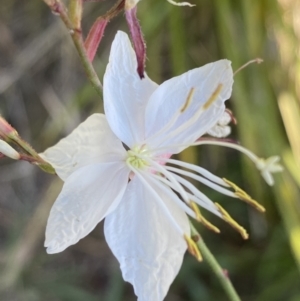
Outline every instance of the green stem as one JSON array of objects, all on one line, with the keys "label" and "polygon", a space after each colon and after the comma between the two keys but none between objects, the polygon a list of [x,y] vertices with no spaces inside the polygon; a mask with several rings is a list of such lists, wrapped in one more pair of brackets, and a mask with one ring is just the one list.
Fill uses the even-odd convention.
[{"label": "green stem", "polygon": [[72,39],[84,68],[88,78],[98,94],[102,97],[102,89],[103,91],[102,85],[96,73],[92,64],[88,58],[84,45],[82,35],[81,28],[75,28],[70,19],[67,13],[67,10],[63,3],[59,0],[43,0],[50,8],[54,14],[59,15],[64,24],[71,34]]},{"label": "green stem", "polygon": [[191,222],[190,221],[192,239],[195,241],[204,259],[209,265],[219,280],[229,300],[234,301],[241,301],[241,300],[233,286],[227,274],[222,268],[217,261],[204,242],[202,238]]},{"label": "green stem", "polygon": [[21,154],[21,156],[20,160],[28,161],[29,162],[36,165],[42,169],[44,171],[51,174],[55,174],[56,173],[54,168],[49,163],[42,159],[36,151],[25,141],[17,134],[11,134],[13,135],[8,135],[8,137],[9,141],[13,142],[23,149],[29,156],[25,154]]},{"label": "green stem", "polygon": [[93,86],[97,93],[102,97],[102,92],[103,88],[101,83],[96,72],[95,72],[94,68],[92,64],[89,60],[85,49],[83,40],[82,35],[78,30],[74,30],[74,34],[71,34],[74,44],[77,50],[82,63],[85,70],[88,78]]}]

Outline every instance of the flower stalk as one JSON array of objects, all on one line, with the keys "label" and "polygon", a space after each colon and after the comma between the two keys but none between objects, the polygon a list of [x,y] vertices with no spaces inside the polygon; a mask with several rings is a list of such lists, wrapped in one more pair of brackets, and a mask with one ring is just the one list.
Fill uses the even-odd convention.
[{"label": "flower stalk", "polygon": [[[19,160],[24,160],[37,165],[44,171],[48,173],[55,174],[54,168],[47,162],[41,158],[38,154],[30,145],[30,144],[25,141],[20,137],[18,133],[4,118],[0,116],[0,154],[1,152],[0,158],[6,156],[12,159]],[[25,151],[25,154],[17,152],[14,148],[9,145],[11,144],[16,144],[20,148]]]},{"label": "flower stalk", "polygon": [[83,5],[82,0],[71,0],[69,6],[69,10],[70,20],[74,27],[80,29],[81,27],[81,21],[82,17]]},{"label": "flower stalk", "polygon": [[[69,31],[74,44],[76,48],[85,71],[88,78],[94,88],[99,95],[102,96],[102,85],[87,54],[84,44],[83,38],[82,36],[81,25],[79,20],[80,8],[79,4],[74,5],[73,15],[72,19],[68,16],[67,10],[64,4],[59,0],[43,0],[49,7],[54,14],[59,16]],[[75,2],[81,2],[80,0]]]},{"label": "flower stalk", "polygon": [[191,232],[191,236],[197,245],[203,258],[208,264],[215,274],[220,282],[227,296],[230,301],[241,301],[241,300],[231,282],[226,271],[221,267],[213,255],[204,242],[202,238],[191,222],[190,221]]},{"label": "flower stalk", "polygon": [[38,154],[30,145],[30,144],[23,140],[19,135],[14,135],[16,136],[10,137],[11,142],[12,141],[20,147],[27,153],[30,155],[24,154],[20,154],[20,160],[22,160],[27,161],[40,167],[43,171],[52,174],[56,174],[55,169],[52,167],[53,166],[41,158]]}]

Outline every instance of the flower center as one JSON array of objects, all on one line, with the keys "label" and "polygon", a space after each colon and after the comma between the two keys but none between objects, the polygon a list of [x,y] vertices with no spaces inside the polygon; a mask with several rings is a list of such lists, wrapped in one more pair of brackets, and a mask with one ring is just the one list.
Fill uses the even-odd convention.
[{"label": "flower center", "polygon": [[144,168],[149,166],[149,164],[145,158],[146,157],[150,157],[147,149],[145,145],[141,145],[143,146],[135,146],[134,148],[127,151],[128,156],[126,161],[127,163],[135,168],[140,169],[144,169]]}]

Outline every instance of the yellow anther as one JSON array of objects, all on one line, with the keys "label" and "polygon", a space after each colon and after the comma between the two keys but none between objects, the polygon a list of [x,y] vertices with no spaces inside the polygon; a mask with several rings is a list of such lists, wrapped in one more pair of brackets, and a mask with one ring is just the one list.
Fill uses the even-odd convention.
[{"label": "yellow anther", "polygon": [[219,95],[223,87],[222,83],[221,85],[220,83],[215,90],[207,101],[203,106],[204,111],[205,110],[208,109],[217,98]]},{"label": "yellow anther", "polygon": [[220,213],[221,213],[224,220],[225,221],[241,234],[241,235],[244,239],[248,239],[249,236],[246,230],[235,221],[222,206],[217,203],[215,203],[216,206]]},{"label": "yellow anther", "polygon": [[224,178],[223,177],[224,182],[229,185],[229,186],[235,190],[235,195],[240,199],[253,207],[260,212],[265,212],[265,208],[256,201],[253,199],[244,191],[235,184],[232,182]]},{"label": "yellow anther", "polygon": [[192,238],[185,234],[184,237],[184,238],[186,241],[188,246],[188,250],[192,256],[193,255],[198,261],[202,261],[203,259],[201,254],[198,248],[196,243],[195,242]]},{"label": "yellow anther", "polygon": [[189,92],[185,102],[183,106],[180,110],[181,114],[182,113],[187,109],[190,104],[194,94],[195,90],[196,89],[192,87]]},{"label": "yellow anther", "polygon": [[220,233],[220,231],[217,227],[212,224],[207,220],[204,217],[201,213],[199,208],[196,203],[192,202],[190,202],[190,206],[195,213],[196,215],[196,219],[206,227],[210,230],[211,230],[217,233]]}]

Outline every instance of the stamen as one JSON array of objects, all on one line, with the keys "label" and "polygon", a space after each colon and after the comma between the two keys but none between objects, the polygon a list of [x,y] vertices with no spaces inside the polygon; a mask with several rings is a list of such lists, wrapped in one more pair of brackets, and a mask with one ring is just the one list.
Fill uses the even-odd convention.
[{"label": "stamen", "polygon": [[170,220],[181,235],[186,235],[182,229],[178,224],[174,218],[164,202],[154,189],[151,186],[144,178],[137,169],[130,165],[127,166],[135,173],[135,174],[149,191],[153,196],[154,198],[159,204]]},{"label": "stamen", "polygon": [[192,202],[190,202],[190,205],[191,207],[194,211],[196,215],[196,219],[206,227],[210,230],[211,230],[217,233],[220,233],[220,231],[217,227],[212,224],[206,219],[204,217],[201,213],[199,208],[196,203]]},{"label": "stamen", "polygon": [[200,176],[194,174],[190,172],[186,171],[176,168],[168,166],[165,166],[165,169],[187,176],[196,180],[213,189],[225,195],[235,198],[237,198],[237,196],[233,192],[221,187],[214,183]]},{"label": "stamen", "polygon": [[176,189],[183,199],[184,201],[188,203],[189,201],[188,197],[186,192],[180,184],[174,177],[172,173],[168,172],[167,168],[165,167],[163,167],[158,163],[153,160],[150,160],[149,158],[143,157],[146,159],[148,159],[148,163],[149,163],[151,167],[162,174],[169,179],[176,188]]},{"label": "stamen", "polygon": [[209,180],[225,187],[230,187],[224,181],[224,180],[216,176],[207,170],[199,166],[185,162],[179,161],[179,160],[163,158],[161,161],[172,164],[180,166],[185,168],[190,169],[200,174],[209,179]]},{"label": "stamen", "polygon": [[187,109],[190,104],[192,99],[195,92],[195,88],[192,87],[189,92],[186,100],[183,106],[180,110],[181,114],[182,113]]},{"label": "stamen", "polygon": [[188,246],[188,250],[192,256],[193,255],[199,262],[203,260],[202,256],[199,249],[198,248],[196,242],[189,237],[189,236],[185,234],[184,237],[184,238],[186,241]]},{"label": "stamen", "polygon": [[244,239],[248,239],[249,236],[246,230],[235,221],[221,205],[217,203],[215,203],[216,206],[222,215],[224,220],[225,221],[241,234],[241,235],[243,238]]},{"label": "stamen", "polygon": [[224,178],[223,179],[224,181],[235,190],[235,193],[238,198],[250,205],[260,212],[265,212],[265,208],[256,201],[250,197],[247,193],[235,184],[232,182]]},{"label": "stamen", "polygon": [[[274,181],[271,173],[279,172],[283,170],[283,167],[278,163],[279,157],[276,156],[265,159],[260,158],[253,153],[247,149],[238,144],[227,141],[214,140],[210,139],[200,138],[202,139],[195,142],[196,143],[188,144],[179,144],[169,145],[166,147],[155,148],[155,153],[157,154],[164,150],[169,150],[173,148],[185,147],[203,145],[214,145],[226,147],[238,150],[244,154],[255,164],[257,168],[261,173],[262,176],[269,185],[273,185]],[[151,153],[154,155],[154,152]]]},{"label": "stamen", "polygon": [[[192,201],[202,207],[209,211],[215,215],[221,218],[222,216],[218,210],[217,210],[215,205],[206,195],[201,192],[192,184],[183,178],[175,174],[173,174],[173,175],[178,182],[183,185],[193,193],[193,194],[187,192],[188,199],[190,200],[188,204]],[[151,177],[155,178],[160,181],[164,183],[172,189],[178,192],[178,191],[171,182],[166,179],[163,177],[156,174],[151,174]],[[190,209],[183,208],[187,214],[191,216],[196,219],[196,216],[193,211],[191,215]],[[179,204],[182,204],[181,200]]]},{"label": "stamen", "polygon": [[223,85],[221,84],[219,84],[208,100],[203,106],[204,111],[205,110],[208,109],[217,98],[219,95],[223,87]]},{"label": "stamen", "polygon": [[195,203],[209,211],[219,217],[221,217],[221,216],[218,210],[216,210],[215,204],[203,193],[199,190],[191,183],[185,179],[179,176],[180,175],[173,174],[173,175],[178,182],[183,185],[192,192],[192,193],[193,194],[187,193],[190,200],[194,201]]},{"label": "stamen", "polygon": [[[176,194],[167,188],[168,187],[178,192],[178,191],[171,182],[164,178],[160,176],[153,174],[143,172],[141,173],[156,185],[167,194],[168,194],[171,199],[189,215],[195,219],[196,219],[196,213],[192,210],[184,203],[178,198]],[[154,180],[154,178],[158,180],[158,181]],[[160,182],[162,182],[166,185],[164,185]]]}]

